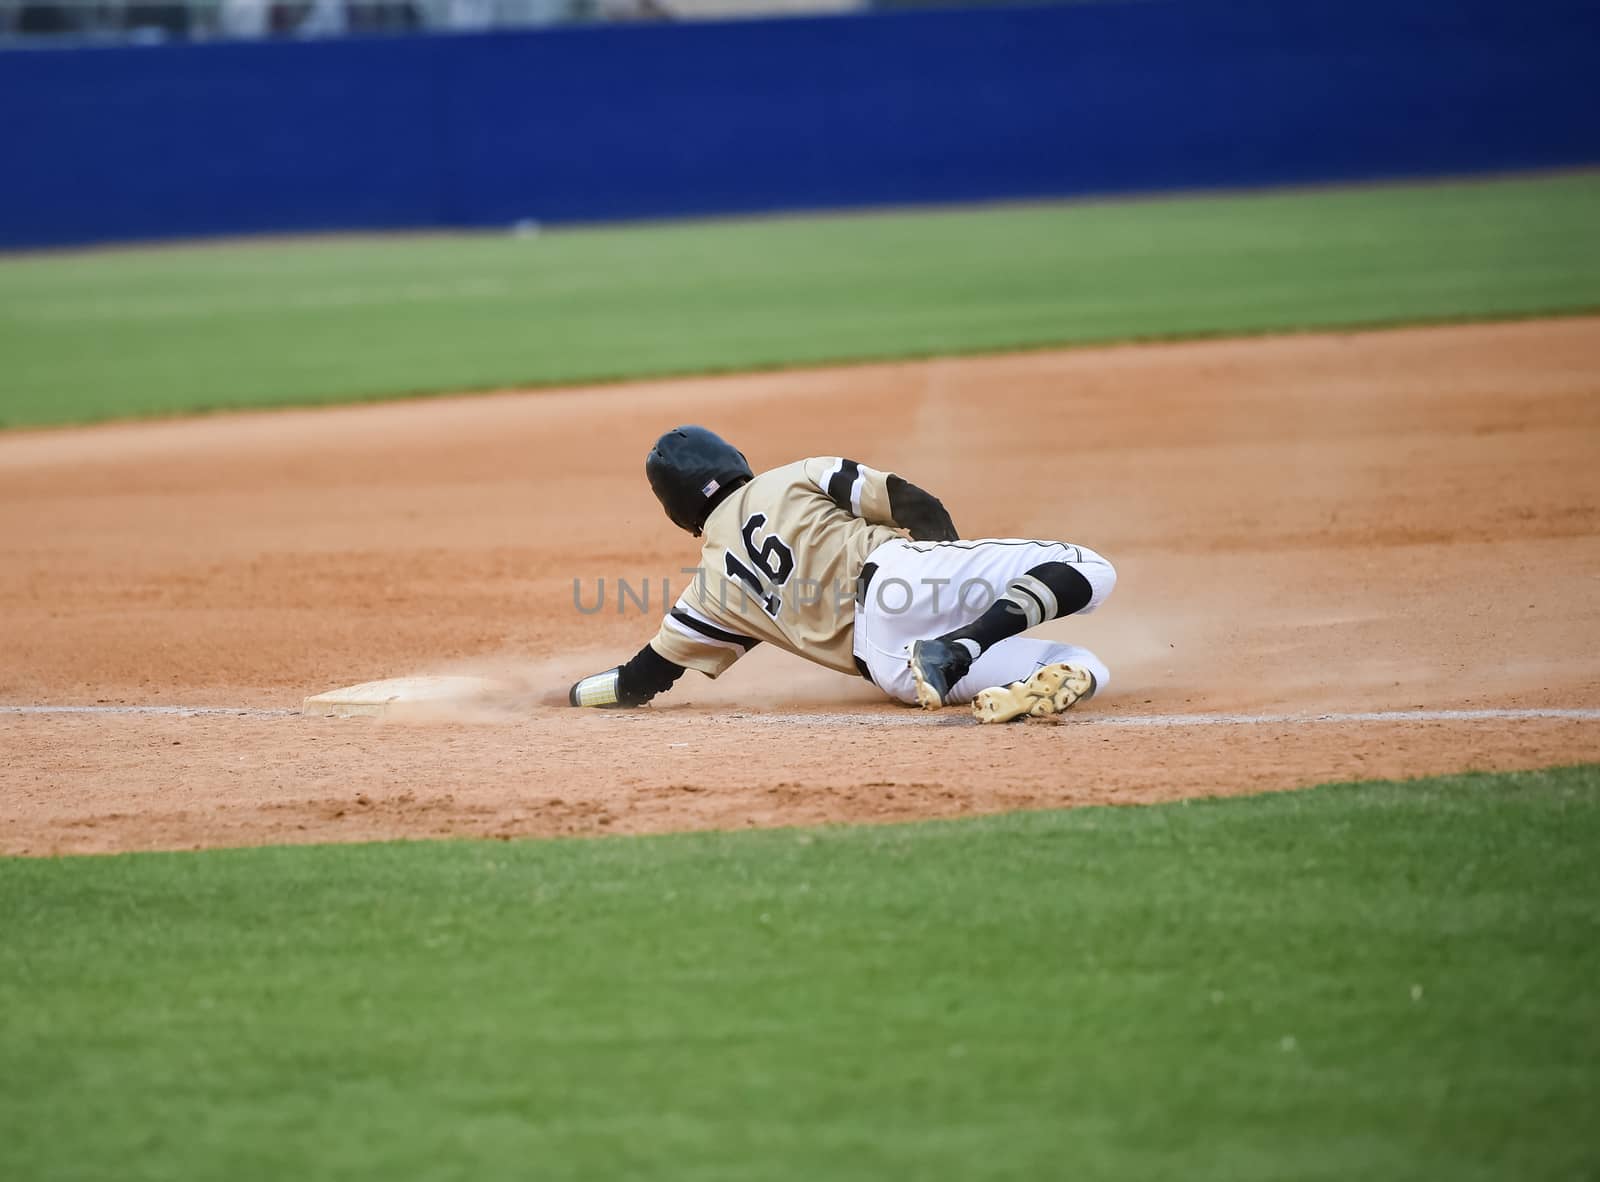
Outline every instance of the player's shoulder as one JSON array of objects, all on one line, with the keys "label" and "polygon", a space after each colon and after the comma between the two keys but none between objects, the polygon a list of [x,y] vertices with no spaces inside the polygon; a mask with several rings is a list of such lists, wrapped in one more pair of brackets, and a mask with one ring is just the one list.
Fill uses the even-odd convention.
[{"label": "player's shoulder", "polygon": [[814,456],[760,472],[732,499],[737,511],[727,516],[746,517],[751,511],[768,512],[782,503],[798,498],[821,496],[837,499],[834,495],[836,490],[847,489],[859,476],[862,467],[852,461],[835,456]]},{"label": "player's shoulder", "polygon": [[823,486],[829,466],[838,463],[836,459],[809,457],[757,473],[744,492],[745,503],[758,503],[774,498],[783,498],[816,491]]},{"label": "player's shoulder", "polygon": [[762,472],[755,477],[755,481],[763,481],[773,484],[781,484],[794,483],[806,480],[813,466],[820,462],[817,458],[805,458]]},{"label": "player's shoulder", "polygon": [[785,483],[808,484],[821,491],[827,491],[830,482],[838,477],[841,472],[848,471],[854,472],[863,467],[854,460],[836,454],[806,457],[774,470],[770,473]]}]

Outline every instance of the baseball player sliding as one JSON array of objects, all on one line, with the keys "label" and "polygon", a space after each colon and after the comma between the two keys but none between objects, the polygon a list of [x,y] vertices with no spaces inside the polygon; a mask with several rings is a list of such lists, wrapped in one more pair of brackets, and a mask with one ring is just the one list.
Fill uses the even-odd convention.
[{"label": "baseball player sliding", "polygon": [[715,678],[762,640],[840,672],[859,674],[894,699],[931,709],[968,702],[979,722],[989,723],[1056,714],[1104,689],[1109,679],[1104,663],[1084,648],[1020,635],[1049,619],[1092,611],[1112,592],[1116,575],[1109,561],[1085,547],[1057,542],[1010,539],[962,540],[940,500],[898,476],[841,458],[810,458],[755,475],[739,450],[707,429],[688,425],[663,434],[647,458],[646,471],[653,490],[673,523],[705,541],[695,581],[670,610],[654,639],[625,664],[580,680],[568,692],[573,706],[619,707],[644,705],[691,668]]}]

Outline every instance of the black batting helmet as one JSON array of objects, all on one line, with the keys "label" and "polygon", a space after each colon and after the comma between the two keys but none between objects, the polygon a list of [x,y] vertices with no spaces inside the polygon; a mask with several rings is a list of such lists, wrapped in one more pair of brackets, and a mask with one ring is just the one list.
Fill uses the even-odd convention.
[{"label": "black batting helmet", "polygon": [[667,432],[658,439],[646,460],[646,471],[651,487],[670,519],[681,528],[698,537],[711,510],[734,489],[753,478],[752,470],[742,453],[711,431],[699,426],[683,426]]}]

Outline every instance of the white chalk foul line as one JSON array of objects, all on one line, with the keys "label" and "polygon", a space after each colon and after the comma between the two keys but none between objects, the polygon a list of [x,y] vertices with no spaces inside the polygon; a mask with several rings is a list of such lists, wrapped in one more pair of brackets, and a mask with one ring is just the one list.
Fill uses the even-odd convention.
[{"label": "white chalk foul line", "polygon": [[[1329,724],[1460,722],[1555,720],[1580,721],[1600,721],[1600,709],[1582,708],[1456,709],[1336,713],[1190,714],[1118,715],[1090,712],[1062,716],[1059,725],[1149,728],[1268,725],[1287,726]],[[800,713],[736,715],[739,720],[773,725],[856,726],[891,725],[976,725],[967,713],[954,710],[945,713],[887,714],[810,714]]]},{"label": "white chalk foul line", "polygon": [[1600,709],[1479,709],[1390,711],[1312,714],[1239,714],[1118,716],[1098,717],[1090,716],[1068,717],[1065,721],[1121,726],[1152,726],[1336,724],[1415,722],[1508,721],[1547,719],[1582,721],[1600,721]]},{"label": "white chalk foul line", "polygon": [[[1058,724],[1085,727],[1173,728],[1182,727],[1269,725],[1276,726],[1453,722],[1512,722],[1537,720],[1600,721],[1600,708],[1509,708],[1483,709],[1404,710],[1343,713],[1239,713],[1120,715],[1092,711],[1064,716]],[[875,711],[856,713],[729,713],[709,716],[720,722],[797,726],[942,726],[975,724],[966,712],[955,708],[942,713],[910,712],[891,714]],[[162,705],[0,705],[0,715],[179,716],[223,716],[259,719],[301,716],[300,710]]]}]

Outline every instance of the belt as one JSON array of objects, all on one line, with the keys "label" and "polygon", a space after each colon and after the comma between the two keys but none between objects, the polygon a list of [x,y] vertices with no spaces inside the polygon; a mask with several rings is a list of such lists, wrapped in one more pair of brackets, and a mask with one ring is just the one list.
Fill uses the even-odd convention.
[{"label": "belt", "polygon": [[[858,607],[864,606],[867,601],[868,590],[878,571],[878,564],[869,561],[864,564],[857,579],[856,598]],[[865,662],[858,656],[854,656],[854,662],[857,670],[862,678],[875,685]]]}]

